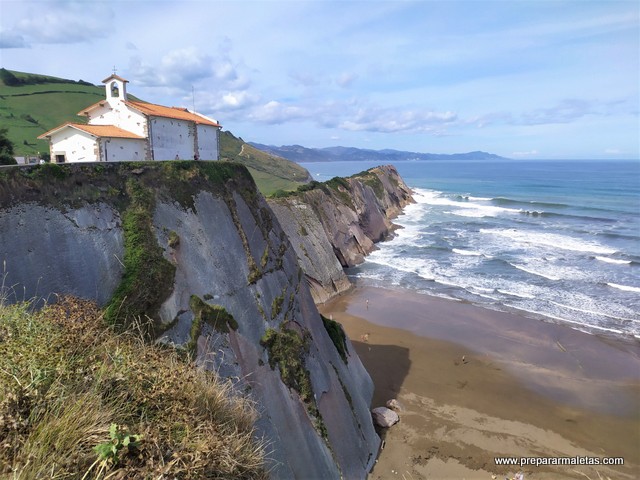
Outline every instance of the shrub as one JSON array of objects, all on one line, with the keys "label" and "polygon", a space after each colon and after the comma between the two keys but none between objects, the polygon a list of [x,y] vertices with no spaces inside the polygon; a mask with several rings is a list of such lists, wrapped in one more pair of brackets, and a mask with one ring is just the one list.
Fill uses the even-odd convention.
[{"label": "shrub", "polygon": [[346,340],[346,335],[341,324],[333,320],[327,318],[321,315],[322,320],[325,328],[327,332],[338,352],[340,356],[345,363],[348,363],[347,355],[348,353],[348,348]]},{"label": "shrub", "polygon": [[274,329],[270,328],[265,333],[260,342],[268,351],[269,360],[269,364],[272,369],[278,367],[282,381],[286,385],[299,393],[303,401],[308,402],[313,401],[313,397],[310,376],[304,365],[304,360],[309,349],[308,339],[301,336],[295,331],[287,328],[282,328],[278,331]]},{"label": "shrub", "polygon": [[172,229],[169,233],[168,239],[168,243],[169,247],[174,248],[176,248],[180,243],[180,238],[178,234],[174,231]]},{"label": "shrub", "polygon": [[283,295],[279,295],[274,298],[272,302],[271,309],[271,318],[274,319],[281,313],[282,306],[284,301],[284,297]]}]

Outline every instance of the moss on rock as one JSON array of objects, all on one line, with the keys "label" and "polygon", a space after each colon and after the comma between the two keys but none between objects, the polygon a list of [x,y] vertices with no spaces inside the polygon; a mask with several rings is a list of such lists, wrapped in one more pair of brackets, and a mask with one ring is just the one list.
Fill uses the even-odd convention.
[{"label": "moss on rock", "polygon": [[196,295],[191,295],[189,304],[195,318],[197,318],[213,327],[216,331],[224,333],[229,333],[229,329],[237,330],[239,326],[234,317],[221,305],[211,305],[205,302]]},{"label": "moss on rock", "polygon": [[347,355],[348,353],[348,349],[346,339],[346,335],[341,324],[331,319],[329,319],[321,315],[322,320],[325,328],[327,332],[338,352],[340,356],[345,363],[348,363]]},{"label": "moss on rock", "polygon": [[140,319],[155,318],[160,305],[172,290],[175,267],[163,257],[162,250],[158,244],[152,226],[152,220],[155,201],[153,192],[139,183],[137,179],[130,178],[125,185],[130,201],[122,216],[125,248],[124,259],[124,276],[105,310],[105,318],[110,325],[124,325]]}]

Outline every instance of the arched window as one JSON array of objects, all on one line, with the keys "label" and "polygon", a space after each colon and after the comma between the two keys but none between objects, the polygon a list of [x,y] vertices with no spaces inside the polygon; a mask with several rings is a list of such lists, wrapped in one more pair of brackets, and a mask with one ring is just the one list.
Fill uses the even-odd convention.
[{"label": "arched window", "polygon": [[119,88],[117,82],[113,81],[115,82],[112,82],[110,87],[111,89],[111,96],[114,97],[119,97]]}]

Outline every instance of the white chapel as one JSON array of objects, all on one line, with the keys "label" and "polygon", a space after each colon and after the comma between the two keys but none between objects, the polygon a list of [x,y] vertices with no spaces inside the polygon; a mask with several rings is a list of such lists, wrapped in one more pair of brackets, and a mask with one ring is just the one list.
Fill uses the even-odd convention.
[{"label": "white chapel", "polygon": [[87,116],[88,124],[68,123],[59,126],[39,136],[38,139],[49,139],[51,160],[55,163],[162,160],[188,159],[219,160],[219,131],[221,127],[215,120],[183,108],[162,106],[128,99],[126,89],[127,80],[113,74],[104,80],[106,95],[105,99],[82,110],[78,115]]}]

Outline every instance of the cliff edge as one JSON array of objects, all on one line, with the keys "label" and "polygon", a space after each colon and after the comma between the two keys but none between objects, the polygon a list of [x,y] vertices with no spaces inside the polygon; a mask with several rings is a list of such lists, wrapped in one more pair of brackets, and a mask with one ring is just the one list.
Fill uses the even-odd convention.
[{"label": "cliff edge", "polygon": [[[105,317],[114,325],[125,324],[133,318],[149,319],[148,328],[158,341],[175,345],[191,356],[197,366],[218,371],[223,376],[234,380],[237,390],[255,401],[261,414],[256,427],[269,445],[268,467],[274,478],[364,478],[374,463],[380,441],[373,428],[369,408],[374,386],[340,326],[320,316],[308,285],[310,276],[302,271],[288,233],[280,224],[289,220],[281,213],[275,216],[244,167],[224,162],[167,162],[159,164],[137,163],[85,165],[45,165],[0,170],[0,259],[4,267],[4,289],[9,288],[12,300],[43,298],[52,301],[59,293],[97,300],[105,309]],[[346,180],[353,189],[349,201],[345,185],[310,190],[275,207],[314,212],[316,220],[304,221],[294,242],[302,243],[316,269],[334,252],[340,259],[337,266],[354,264],[373,247],[372,240],[384,238],[391,229],[388,219],[401,205],[390,192],[378,198],[375,185],[385,185],[384,168],[368,180]],[[330,246],[316,252],[316,245],[306,239],[312,230],[319,238],[335,227]],[[333,205],[329,199],[338,196],[350,206]]]}]

